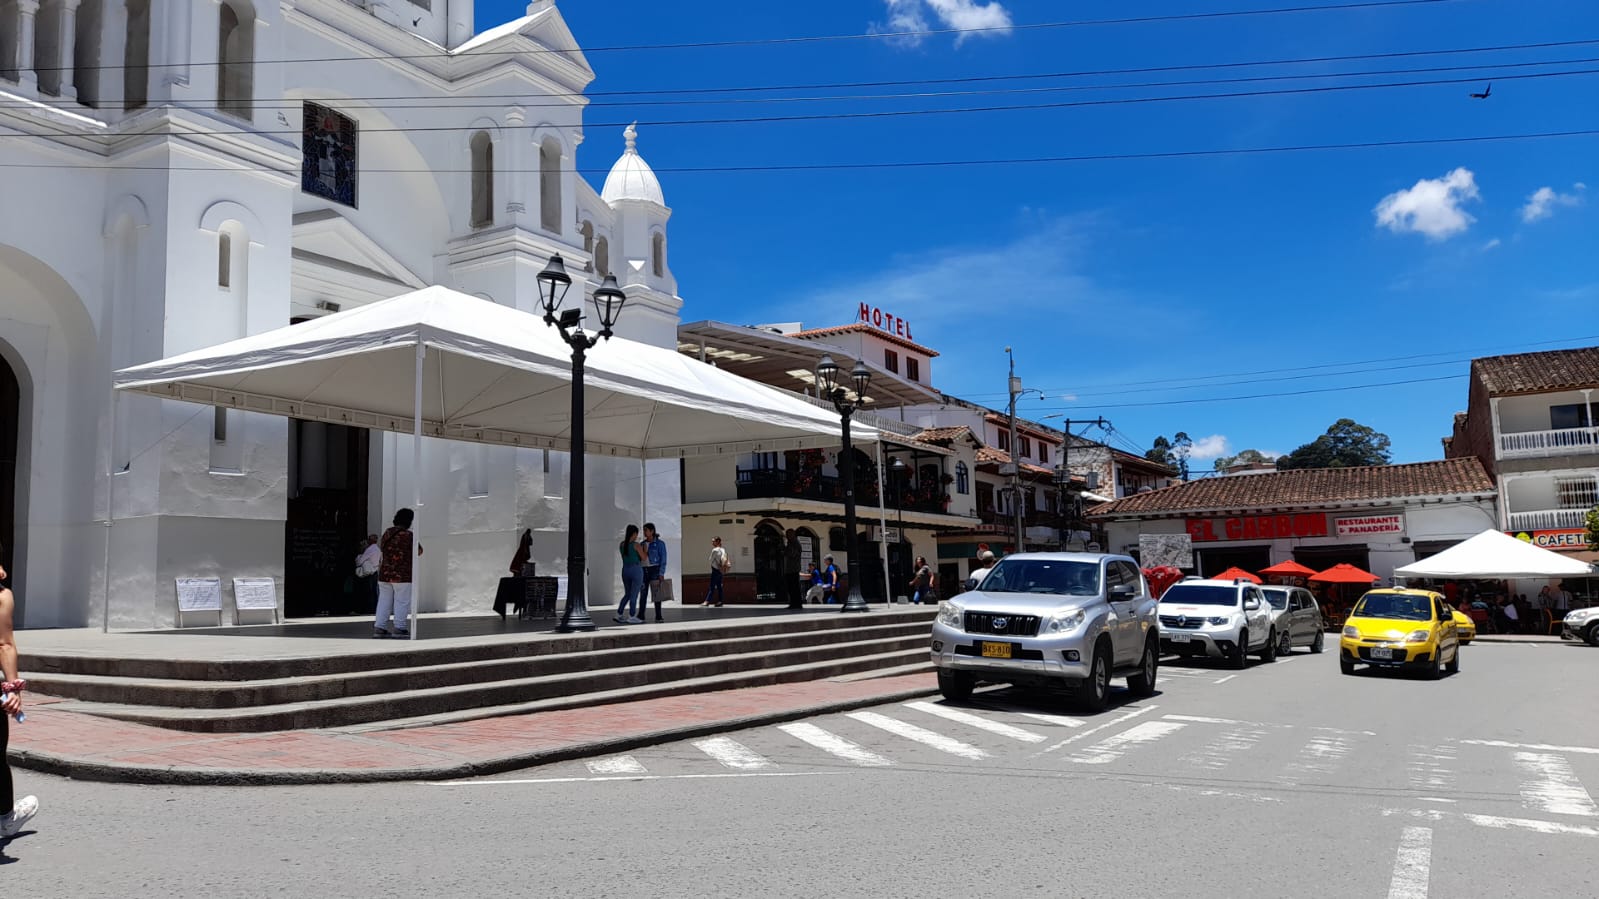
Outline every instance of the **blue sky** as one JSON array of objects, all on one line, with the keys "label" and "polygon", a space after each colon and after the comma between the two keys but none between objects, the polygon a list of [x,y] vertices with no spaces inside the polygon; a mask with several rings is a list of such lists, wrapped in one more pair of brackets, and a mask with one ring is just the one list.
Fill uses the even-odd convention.
[{"label": "blue sky", "polygon": [[[803,172],[669,172],[675,168],[1110,155],[1553,132],[1599,128],[1599,74],[1511,79],[1522,74],[1599,69],[1599,43],[1490,53],[874,89],[886,93],[1079,86],[1095,89],[938,97],[680,105],[643,104],[596,92],[958,78],[1295,59],[1599,39],[1599,6],[1585,0],[1456,0],[1396,7],[1075,27],[1025,28],[1029,24],[1349,2],[1345,0],[1192,0],[1135,4],[1052,0],[838,0],[821,3],[567,1],[559,6],[585,48],[878,32],[920,22],[931,28],[1017,25],[979,33],[715,48],[590,51],[597,77],[580,167],[604,171],[621,147],[619,122],[640,119],[640,152],[659,171],[672,215],[672,264],[690,321],[846,323],[863,300],[909,318],[918,340],[940,350],[934,385],[954,394],[1001,406],[1009,345],[1025,383],[1049,393],[1022,401],[1028,416],[1106,417],[1134,445],[1182,429],[1201,442],[1200,457],[1249,447],[1285,453],[1347,416],[1391,435],[1395,462],[1437,458],[1453,412],[1465,408],[1467,358],[1599,341],[1599,136],[1187,158]],[[800,122],[674,125],[671,120],[1025,104],[1449,78],[1463,83],[1249,97]],[[1107,84],[1440,67],[1477,67],[1455,72],[1109,90]],[[1396,381],[1419,383],[1233,401],[1213,399]],[[479,30],[523,13],[522,4],[480,4]],[[834,97],[863,90],[810,89],[788,95]],[[1487,101],[1466,96],[1493,79]]]}]

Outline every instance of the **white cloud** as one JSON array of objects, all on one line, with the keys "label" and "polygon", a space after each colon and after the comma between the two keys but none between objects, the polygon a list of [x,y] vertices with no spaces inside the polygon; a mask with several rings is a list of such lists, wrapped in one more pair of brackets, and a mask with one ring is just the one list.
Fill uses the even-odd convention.
[{"label": "white cloud", "polygon": [[1218,434],[1192,440],[1192,446],[1190,452],[1190,457],[1197,460],[1209,460],[1216,459],[1229,454],[1230,450],[1230,444],[1227,437]]},{"label": "white cloud", "polygon": [[1489,240],[1483,245],[1482,250],[1486,251],[1494,249],[1500,246],[1502,242],[1500,238],[1496,237]]},{"label": "white cloud", "polygon": [[[1013,24],[1008,10],[997,0],[885,0],[887,23],[873,23],[871,33],[894,34],[934,30],[953,30],[961,32],[956,38],[957,45],[974,36],[994,37],[1008,35]],[[901,34],[893,41],[903,46],[918,46],[928,36],[919,34]],[[936,29],[929,22],[928,13],[937,19]]]},{"label": "white cloud", "polygon": [[1582,194],[1586,187],[1585,183],[1577,182],[1573,188],[1575,193],[1567,194],[1558,192],[1547,186],[1541,187],[1528,197],[1527,203],[1521,207],[1521,218],[1524,223],[1531,223],[1551,217],[1555,207],[1574,207],[1582,204],[1583,199]]},{"label": "white cloud", "polygon": [[1475,219],[1461,208],[1462,203],[1480,198],[1473,172],[1461,166],[1438,179],[1421,179],[1411,188],[1392,193],[1382,199],[1374,209],[1377,225],[1398,233],[1420,233],[1432,240],[1443,240],[1465,231]]}]

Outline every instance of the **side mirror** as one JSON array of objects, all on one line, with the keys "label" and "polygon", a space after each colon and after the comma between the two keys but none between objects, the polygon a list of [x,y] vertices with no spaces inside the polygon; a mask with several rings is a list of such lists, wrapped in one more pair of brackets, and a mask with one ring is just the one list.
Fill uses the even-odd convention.
[{"label": "side mirror", "polygon": [[1113,601],[1129,601],[1136,597],[1136,590],[1131,585],[1117,585],[1110,588],[1109,593],[1109,599]]},{"label": "side mirror", "polygon": [[968,578],[963,583],[962,592],[969,592],[975,590],[978,581],[974,578]]},{"label": "side mirror", "polygon": [[1247,600],[1244,607],[1246,611],[1258,611],[1261,606],[1258,600]]}]

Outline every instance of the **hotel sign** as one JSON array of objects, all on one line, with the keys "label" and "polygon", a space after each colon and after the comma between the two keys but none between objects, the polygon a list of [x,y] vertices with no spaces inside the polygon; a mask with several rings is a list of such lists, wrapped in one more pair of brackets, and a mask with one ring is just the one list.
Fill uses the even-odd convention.
[{"label": "hotel sign", "polygon": [[914,342],[911,332],[911,327],[907,320],[864,302],[859,304],[858,316],[860,322],[906,340]]},{"label": "hotel sign", "polygon": [[1509,532],[1518,539],[1546,549],[1555,550],[1587,550],[1586,529],[1553,529],[1551,530],[1520,531]]},{"label": "hotel sign", "polygon": [[1245,540],[1265,540],[1291,538],[1328,537],[1328,516],[1317,513],[1244,516],[1224,518],[1187,519],[1185,523],[1187,533],[1194,542]]},{"label": "hotel sign", "polygon": [[1335,522],[1336,536],[1343,537],[1404,533],[1404,520],[1401,514],[1338,518]]}]

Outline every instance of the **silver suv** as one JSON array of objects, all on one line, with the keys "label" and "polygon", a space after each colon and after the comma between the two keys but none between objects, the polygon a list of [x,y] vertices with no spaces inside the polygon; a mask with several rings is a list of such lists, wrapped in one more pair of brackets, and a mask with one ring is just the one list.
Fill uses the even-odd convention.
[{"label": "silver suv", "polygon": [[1091,712],[1105,708],[1111,677],[1126,677],[1129,690],[1142,697],[1154,693],[1159,654],[1156,604],[1136,563],[1130,557],[1092,553],[1026,553],[1010,555],[998,562],[973,591],[941,603],[932,632],[932,659],[943,696],[953,701],[967,698],[979,680],[1068,690]]},{"label": "silver suv", "polygon": [[1162,595],[1159,606],[1160,646],[1163,653],[1223,658],[1232,668],[1245,668],[1247,653],[1258,652],[1262,662],[1275,662],[1278,645],[1270,604],[1265,601],[1259,588],[1245,580],[1227,581],[1190,578],[1173,585]]}]

